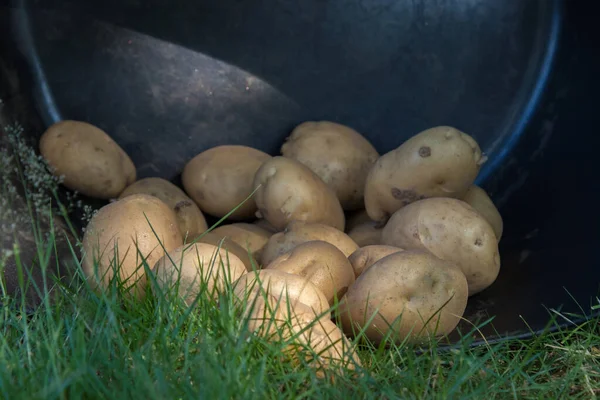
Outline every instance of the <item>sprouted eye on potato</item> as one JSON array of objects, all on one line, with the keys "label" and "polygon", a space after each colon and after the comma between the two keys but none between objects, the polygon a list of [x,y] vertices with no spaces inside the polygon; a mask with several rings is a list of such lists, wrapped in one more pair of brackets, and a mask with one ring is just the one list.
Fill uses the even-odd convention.
[{"label": "sprouted eye on potato", "polygon": [[[148,283],[140,256],[144,256],[159,286],[151,291],[169,286],[176,271],[181,276],[180,294],[188,305],[199,291],[201,279],[210,288],[233,287],[232,295],[245,306],[250,298],[258,303],[258,310],[245,311],[251,333],[266,337],[282,327],[282,320],[294,319],[292,330],[318,322],[310,331],[320,340],[301,337],[297,340],[316,349],[327,331],[348,344],[348,339],[331,320],[330,307],[342,297],[337,315],[346,335],[352,336],[355,328],[364,328],[369,339],[379,343],[387,333],[395,341],[449,334],[463,315],[469,297],[491,286],[500,272],[498,245],[504,231],[502,216],[484,189],[473,184],[486,157],[473,137],[450,126],[438,126],[418,133],[394,149],[380,156],[367,139],[350,127],[328,121],[306,122],[296,126],[281,147],[281,155],[271,155],[244,145],[224,145],[205,150],[189,160],[182,170],[183,190],[162,177],[136,179],[136,170],[130,158],[106,132],[86,122],[64,121],[50,126],[40,140],[40,151],[56,175],[64,175],[64,186],[92,197],[118,200],[100,209],[87,226],[83,240],[83,271],[95,288],[105,287],[116,272],[121,279],[136,281],[133,285],[139,297]],[[228,277],[200,270],[197,262],[217,255],[220,261],[225,261]],[[204,213],[221,218],[239,206],[227,223],[209,232]],[[380,309],[369,325],[364,312]],[[263,324],[265,318],[276,319],[275,331]],[[261,316],[276,303],[284,309]],[[252,283],[258,283],[247,298],[242,295]],[[184,242],[196,241],[183,256]],[[343,359],[333,348],[327,357]],[[112,269],[118,244],[118,268]],[[402,313],[404,318],[394,326],[390,326]],[[106,275],[95,279],[96,271]],[[429,323],[420,319],[432,317]]]}]

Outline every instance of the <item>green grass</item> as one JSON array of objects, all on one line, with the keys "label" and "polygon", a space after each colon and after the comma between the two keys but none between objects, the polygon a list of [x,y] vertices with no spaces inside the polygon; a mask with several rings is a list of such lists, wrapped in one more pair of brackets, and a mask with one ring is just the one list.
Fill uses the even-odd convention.
[{"label": "green grass", "polygon": [[[103,293],[93,292],[77,274],[72,281],[56,286],[54,301],[43,295],[41,305],[30,313],[24,299],[7,295],[2,283],[2,307],[0,311],[0,397],[4,399],[49,399],[108,398],[176,399],[359,398],[387,399],[398,398],[434,399],[575,398],[594,398],[600,391],[600,319],[589,320],[576,328],[561,329],[526,340],[514,340],[471,348],[469,335],[453,350],[442,349],[434,342],[423,351],[409,344],[375,348],[361,340],[357,343],[363,368],[361,375],[340,374],[333,381],[318,378],[314,369],[303,363],[294,363],[281,356],[287,343],[266,340],[249,334],[244,321],[227,291],[216,302],[206,293],[200,293],[193,308],[187,307],[171,293],[148,297],[140,303],[121,296],[117,288]],[[52,262],[68,262],[78,268],[77,243],[73,243],[70,257],[57,260],[50,256],[58,254],[58,229],[41,230],[39,220],[47,217],[48,200],[38,194],[42,191],[55,193],[58,182],[38,177],[32,178],[23,173],[23,165],[34,157],[21,148],[16,161],[25,195],[26,213],[35,235],[37,268],[48,269]],[[20,259],[21,250],[16,246],[0,254],[0,268],[12,256],[22,271],[28,270]],[[19,196],[4,180],[2,196]],[[22,285],[28,280],[23,272]]]}]

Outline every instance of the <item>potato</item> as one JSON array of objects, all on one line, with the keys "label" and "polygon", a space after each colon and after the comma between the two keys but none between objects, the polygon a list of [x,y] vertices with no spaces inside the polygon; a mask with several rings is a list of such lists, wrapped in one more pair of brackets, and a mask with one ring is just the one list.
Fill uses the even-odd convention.
[{"label": "potato", "polygon": [[239,245],[245,250],[249,250],[259,265],[261,259],[262,251],[272,234],[272,233],[256,225],[247,223],[236,223],[219,226],[211,232],[222,237],[227,237]]},{"label": "potato", "polygon": [[175,213],[180,231],[184,240],[190,241],[208,229],[205,217],[195,203],[178,187],[172,183],[164,179],[155,177],[141,179],[128,186],[120,195],[119,199],[135,194],[147,194],[158,198],[167,204]]},{"label": "potato", "polygon": [[441,259],[451,261],[458,265],[465,275],[469,286],[469,296],[478,293],[491,285],[498,276],[500,267],[500,259],[497,240],[491,225],[470,206],[461,200],[448,198],[430,198],[413,203],[399,210],[393,214],[384,229],[382,234],[383,244],[400,247],[406,249],[420,249],[429,251]]},{"label": "potato", "polygon": [[66,120],[55,123],[48,128],[41,137],[39,145],[41,154],[51,167],[54,175],[64,177],[63,184],[68,188],[88,196],[100,199],[112,199],[117,197],[125,188],[136,180],[136,169],[131,159],[125,152],[107,133],[93,125],[85,122]]},{"label": "potato", "polygon": [[255,198],[258,209],[257,217],[265,219],[278,230],[284,229],[287,224],[294,220],[329,225],[343,232],[345,221],[345,215],[334,191],[330,188],[313,172],[306,166],[295,160],[283,157],[277,156],[264,163],[257,171],[254,180],[254,188],[258,188]]},{"label": "potato", "polygon": [[333,305],[335,299],[340,300],[355,279],[354,271],[346,256],[335,246],[324,241],[310,241],[300,244],[290,251],[279,256],[263,269],[274,269],[305,277],[324,293],[329,303]]},{"label": "potato", "polygon": [[381,235],[383,228],[382,224],[372,221],[357,226],[352,229],[348,232],[348,236],[360,247],[372,245],[377,245],[381,244]]},{"label": "potato", "polygon": [[354,210],[364,207],[364,188],[367,175],[371,167],[379,157],[378,153],[368,140],[352,128],[336,123],[325,121],[316,122],[311,121],[300,124],[296,127],[281,148],[281,152],[283,156],[297,160],[308,167],[326,183],[336,194],[344,210]]},{"label": "potato", "polygon": [[346,257],[353,253],[359,247],[349,236],[338,230],[327,225],[315,223],[308,223],[300,221],[292,221],[283,232],[277,233],[271,236],[264,249],[262,255],[262,266],[268,266],[274,259],[291,250],[298,245],[305,242],[315,240],[321,240],[332,244],[342,251]]},{"label": "potato", "polygon": [[[157,284],[163,292],[175,288],[178,294],[189,307],[193,303],[200,292],[205,289],[214,300],[229,285],[247,272],[246,267],[242,261],[233,254],[227,253],[225,249],[207,243],[196,243],[194,244],[181,246],[159,259],[152,269],[156,279]],[[152,286],[156,296],[156,288]]]},{"label": "potato", "polygon": [[139,299],[145,296],[146,276],[143,261],[146,260],[148,267],[152,268],[159,259],[164,256],[165,251],[170,252],[183,244],[183,240],[177,224],[176,216],[168,206],[156,197],[142,194],[135,194],[101,207],[91,219],[86,228],[82,241],[83,253],[82,269],[92,288],[97,289],[106,288],[115,275],[114,271],[118,269],[118,276]]},{"label": "potato", "polygon": [[490,223],[499,242],[502,236],[503,230],[503,220],[498,210],[488,195],[483,189],[476,185],[472,185],[462,199],[464,201],[472,207]]},{"label": "potato", "polygon": [[384,257],[365,270],[349,289],[339,308],[339,315],[344,331],[349,335],[354,331],[365,328],[365,335],[378,345],[389,334],[389,339],[399,344],[403,341],[417,342],[431,335],[438,336],[447,335],[456,327],[466,308],[468,296],[465,276],[455,264],[440,259],[425,251],[414,250],[397,252]]},{"label": "potato", "polygon": [[365,188],[365,208],[370,218],[378,222],[387,220],[391,214],[405,206],[420,199],[435,197],[444,197],[461,198],[473,183],[485,159],[476,141],[468,135],[452,127],[438,126],[421,132],[409,139],[396,149],[381,156],[371,169],[368,175]]},{"label": "potato", "polygon": [[279,230],[272,226],[269,222],[264,219],[260,218],[253,222],[253,225],[259,226],[261,228],[270,232],[271,233],[275,233],[279,232]]},{"label": "potato", "polygon": [[330,319],[330,305],[325,296],[320,289],[305,278],[301,276],[287,273],[279,270],[272,269],[270,270],[264,270],[248,272],[239,278],[234,284],[234,295],[239,299],[244,300],[249,304],[254,304],[254,299],[258,296],[263,298],[268,294],[278,299],[279,306],[284,310],[288,307],[296,308],[297,303],[301,303],[309,307],[316,317],[323,319]]},{"label": "potato", "polygon": [[[353,229],[358,226],[362,225],[366,223],[373,222],[370,218],[366,210],[362,209],[363,210],[353,212],[348,214],[346,220],[345,229],[346,233],[350,232]],[[382,227],[385,224],[381,224]]]},{"label": "potato", "polygon": [[394,246],[376,245],[368,245],[358,249],[347,258],[353,269],[356,278],[358,278],[366,269],[385,256],[398,252],[403,251],[403,249]]},{"label": "potato", "polygon": [[224,145],[209,149],[197,155],[186,164],[182,173],[182,183],[187,194],[197,203],[201,210],[220,219],[244,202],[238,209],[228,217],[232,220],[239,220],[251,218],[257,210],[254,197],[244,201],[254,192],[253,181],[255,173],[262,164],[272,157],[268,154],[250,147],[238,145]]},{"label": "potato", "polygon": [[252,271],[257,268],[259,265],[255,258],[248,252],[248,249],[244,248],[225,235],[215,233],[214,230],[210,232],[205,232],[202,236],[197,239],[197,242],[211,244],[223,248],[240,259],[246,267],[247,271]]}]

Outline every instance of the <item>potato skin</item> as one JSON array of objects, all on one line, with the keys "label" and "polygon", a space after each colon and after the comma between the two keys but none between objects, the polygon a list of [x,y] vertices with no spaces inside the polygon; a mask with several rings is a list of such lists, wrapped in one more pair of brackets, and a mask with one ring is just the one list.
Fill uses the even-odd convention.
[{"label": "potato skin", "polygon": [[[163,202],[155,197],[137,193],[102,207],[91,219],[86,228],[82,241],[84,252],[82,264],[82,269],[92,288],[97,289],[106,288],[114,274],[114,263],[111,267],[111,262],[115,261],[120,266],[119,275],[123,281],[129,279],[126,286],[133,286],[132,291],[139,298],[143,298],[146,284],[146,276],[142,260],[139,253],[145,258],[150,269],[166,252],[172,251],[183,244],[183,240],[177,224],[177,220],[172,210]],[[95,265],[94,260],[98,260],[98,276],[95,275]],[[115,246],[117,246],[119,260],[115,260]],[[156,237],[154,231],[160,240]]]},{"label": "potato skin", "polygon": [[[185,191],[198,205],[202,211],[220,218],[225,216],[251,195],[254,189],[253,184],[253,179],[256,172],[263,163],[271,159],[270,155],[253,148],[240,145],[222,145],[207,150],[192,158],[186,165],[182,173],[182,181]],[[254,198],[250,198],[233,213],[229,216],[229,220],[240,220],[251,218],[256,211],[256,204]]]},{"label": "potato skin", "polygon": [[259,266],[258,262],[253,256],[248,254],[248,250],[238,244],[230,238],[225,235],[219,234],[211,231],[209,232],[205,232],[201,237],[197,238],[197,242],[210,244],[219,247],[223,248],[230,253],[235,255],[243,262],[246,267],[247,271],[252,271]]},{"label": "potato skin", "polygon": [[[188,307],[193,303],[204,285],[208,294],[214,299],[230,284],[238,279],[247,272],[244,263],[232,253],[227,254],[224,248],[220,248],[206,243],[197,243],[181,246],[159,259],[152,269],[158,285],[163,291],[169,290],[179,283],[177,294],[182,298]],[[150,286],[157,296],[156,287]]]},{"label": "potato skin", "polygon": [[226,236],[246,250],[249,249],[252,255],[260,265],[261,259],[262,251],[272,234],[272,233],[261,227],[253,224],[245,223],[234,223],[217,227],[212,232],[215,234],[222,236]]},{"label": "potato skin", "polygon": [[394,253],[382,258],[366,270],[349,289],[341,303],[339,316],[345,333],[351,336],[353,329],[364,327],[376,311],[377,314],[365,330],[367,338],[378,344],[393,327],[390,339],[398,343],[404,341],[417,342],[433,334],[437,336],[448,334],[456,327],[466,308],[468,296],[466,279],[458,267],[450,262],[441,260],[428,252],[412,250]]},{"label": "potato skin", "polygon": [[258,209],[257,217],[265,219],[278,230],[284,229],[287,224],[294,220],[329,225],[343,232],[345,223],[345,216],[335,192],[330,188],[313,172],[309,168],[297,161],[286,157],[277,156],[264,163],[257,171],[254,180],[254,188],[258,188],[255,198]]},{"label": "potato skin", "polygon": [[175,213],[182,236],[185,239],[189,242],[208,229],[206,219],[196,204],[186,195],[184,191],[172,183],[164,179],[156,177],[150,177],[141,179],[128,186],[120,195],[119,199],[135,194],[147,194],[158,198],[167,204]]},{"label": "potato skin", "polygon": [[365,208],[370,218],[376,222],[386,221],[394,212],[415,201],[426,198],[437,197],[461,198],[473,183],[485,159],[476,141],[470,136],[454,128],[446,126],[439,126],[421,132],[409,139],[396,149],[381,156],[371,169],[366,181],[365,192]]},{"label": "potato skin", "polygon": [[69,120],[64,120],[51,125],[41,137],[39,145],[40,152],[43,157],[54,170],[53,174],[57,176],[64,176],[64,186],[87,196],[105,200],[116,198],[125,188],[136,180],[136,169],[131,159],[125,152],[107,133],[95,126],[85,122]]},{"label": "potato skin", "polygon": [[336,194],[344,210],[354,210],[364,207],[364,188],[367,175],[371,167],[378,158],[379,154],[369,141],[354,129],[337,123],[326,121],[307,121],[296,127],[281,148],[281,152],[283,156],[297,160],[308,167],[324,181]]},{"label": "potato skin", "polygon": [[476,185],[472,185],[462,199],[464,201],[472,207],[490,223],[499,242],[503,233],[503,220],[501,215],[493,202],[484,189]]},{"label": "potato skin", "polygon": [[399,252],[404,250],[398,247],[382,245],[368,245],[358,249],[347,258],[353,269],[356,279],[369,267],[382,258],[388,255]]},{"label": "potato skin", "polygon": [[348,236],[360,247],[372,245],[377,245],[381,244],[381,237],[383,226],[379,223],[372,221],[356,226],[348,232]]},{"label": "potato skin", "polygon": [[346,257],[353,253],[359,247],[349,236],[338,230],[330,226],[316,223],[308,223],[300,221],[292,221],[283,231],[272,235],[263,250],[262,257],[262,265],[266,266],[271,263],[274,259],[291,250],[301,243],[314,240],[321,240],[335,245]]},{"label": "potato skin", "polygon": [[274,269],[305,277],[323,292],[328,300],[329,304],[334,304],[335,299],[340,300],[346,292],[348,288],[355,280],[354,271],[346,256],[335,246],[329,243],[322,241],[308,241],[297,246],[290,251],[279,256],[264,268],[265,270]]},{"label": "potato skin", "polygon": [[399,210],[393,214],[384,229],[382,234],[383,244],[400,247],[406,249],[417,249],[429,251],[439,258],[453,262],[460,267],[467,279],[470,296],[480,292],[490,286],[498,276],[500,267],[500,259],[497,240],[490,224],[468,204],[458,199],[444,198],[430,198],[413,203]]}]

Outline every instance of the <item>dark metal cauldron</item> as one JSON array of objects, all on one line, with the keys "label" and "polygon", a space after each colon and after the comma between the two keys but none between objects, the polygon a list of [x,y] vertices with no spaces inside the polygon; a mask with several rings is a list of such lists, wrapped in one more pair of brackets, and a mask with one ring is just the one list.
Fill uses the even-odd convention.
[{"label": "dark metal cauldron", "polygon": [[596,301],[600,279],[600,263],[597,248],[600,243],[600,180],[597,176],[600,116],[596,94],[600,93],[597,23],[598,2],[546,0],[369,0],[177,1],[141,0],[21,0],[0,7],[0,91],[2,120],[13,118],[28,125],[30,135],[40,135],[47,125],[64,118],[89,121],[110,133],[135,161],[139,177],[158,176],[176,181],[186,161],[203,150],[221,144],[246,144],[276,155],[284,138],[296,124],[306,120],[333,120],[360,130],[383,153],[396,147],[413,134],[436,125],[452,125],[476,137],[489,158],[477,181],[491,193],[505,220],[505,233],[501,244],[502,270],[494,286],[471,299],[466,316],[473,323],[493,316],[495,320],[481,331],[488,339],[523,334],[543,328],[553,311],[587,313]]}]

